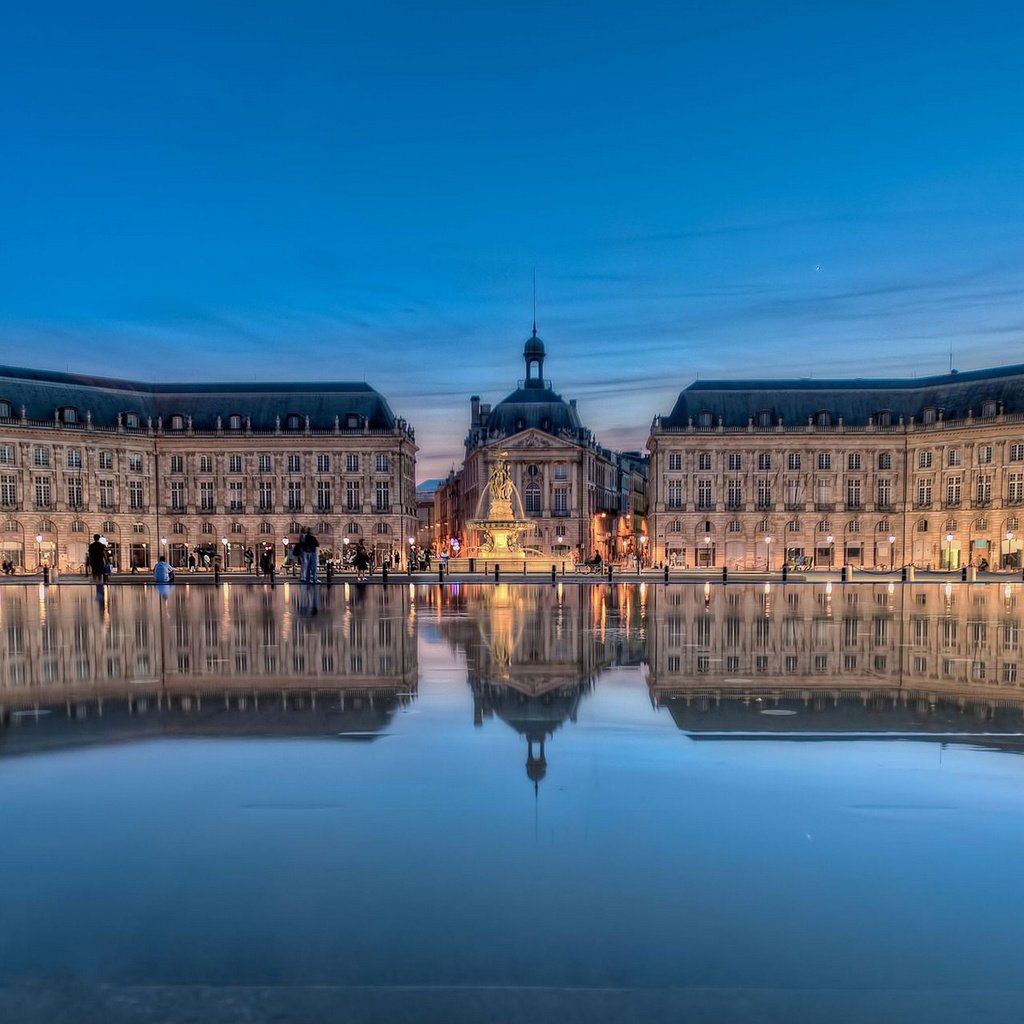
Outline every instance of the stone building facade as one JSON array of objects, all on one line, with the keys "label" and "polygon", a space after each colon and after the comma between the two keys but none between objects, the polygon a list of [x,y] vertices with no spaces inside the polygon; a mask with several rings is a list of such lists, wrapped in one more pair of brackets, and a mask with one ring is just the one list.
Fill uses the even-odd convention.
[{"label": "stone building facade", "polygon": [[81,570],[92,534],[103,534],[117,569],[147,568],[164,552],[173,565],[184,565],[189,553],[218,555],[226,568],[242,568],[246,549],[257,555],[268,545],[280,564],[285,546],[303,525],[315,530],[325,551],[337,554],[361,541],[380,558],[400,550],[416,526],[414,430],[394,415],[383,396],[363,383],[271,384],[151,384],[7,367],[0,369],[0,544],[4,560],[28,571],[45,564],[67,571]]},{"label": "stone building facade", "polygon": [[696,381],[682,392],[671,414],[654,419],[648,444],[652,561],[656,564],[777,569],[782,565],[953,568],[968,564],[1019,568],[1022,548],[1021,516],[1024,503],[1024,365],[906,380],[836,380]]},{"label": "stone building facade", "polygon": [[[554,559],[587,558],[599,552],[606,561],[620,558],[626,546],[637,544],[631,510],[623,506],[623,492],[633,495],[636,485],[622,483],[622,472],[640,472],[647,463],[638,459],[623,470],[616,453],[599,444],[590,430],[582,425],[575,400],[565,401],[542,376],[546,350],[535,329],[523,348],[526,375],[515,391],[492,408],[477,396],[471,397],[471,417],[462,469],[439,493],[446,507],[437,513],[439,535],[457,536],[463,548],[472,541],[471,521],[487,509],[482,501],[490,471],[503,452],[507,455],[509,472],[522,503],[522,514],[535,523],[524,541],[529,546]],[[459,487],[457,500],[451,500],[451,485]],[[458,526],[462,534],[450,532]]]}]

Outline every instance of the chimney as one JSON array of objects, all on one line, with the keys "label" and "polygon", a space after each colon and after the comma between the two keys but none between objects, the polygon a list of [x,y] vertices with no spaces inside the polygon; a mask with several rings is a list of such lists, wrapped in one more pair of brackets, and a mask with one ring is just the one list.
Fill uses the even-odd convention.
[{"label": "chimney", "polygon": [[471,423],[476,426],[479,420],[480,408],[480,399],[478,395],[473,395],[470,400],[471,402]]}]

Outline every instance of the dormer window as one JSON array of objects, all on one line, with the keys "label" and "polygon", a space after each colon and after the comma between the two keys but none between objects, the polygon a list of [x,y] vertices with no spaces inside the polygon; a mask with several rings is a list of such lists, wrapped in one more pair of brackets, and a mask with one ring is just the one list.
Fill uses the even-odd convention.
[{"label": "dormer window", "polygon": [[348,412],[345,417],[345,425],[346,429],[358,429],[360,426],[360,419],[359,415],[353,412]]},{"label": "dormer window", "polygon": [[172,414],[169,419],[169,429],[172,431],[182,431],[185,427],[185,417],[181,414]]},{"label": "dormer window", "polygon": [[756,415],[756,423],[758,427],[765,428],[772,426],[772,416],[770,410],[759,410]]},{"label": "dormer window", "polygon": [[924,424],[934,424],[937,419],[937,409],[934,407],[926,407],[923,411],[922,417]]},{"label": "dormer window", "polygon": [[13,418],[13,408],[11,402],[4,400],[0,400],[0,419],[9,419]]},{"label": "dormer window", "polygon": [[60,421],[66,424],[76,424],[80,422],[80,418],[77,409],[73,407],[64,407],[59,410],[59,415]]},{"label": "dormer window", "polygon": [[985,400],[982,405],[982,416],[987,418],[996,416],[997,411],[997,403],[993,400]]},{"label": "dormer window", "polygon": [[705,410],[700,412],[698,416],[698,427],[707,428],[713,426],[713,417],[710,411]]},{"label": "dormer window", "polygon": [[230,414],[228,418],[228,426],[229,430],[236,431],[241,429],[243,423],[242,416],[236,413],[234,414]]},{"label": "dormer window", "polygon": [[824,411],[818,411],[815,415],[815,424],[819,427],[830,427],[832,424],[832,416],[830,412],[822,410]]},{"label": "dormer window", "polygon": [[883,427],[888,427],[892,425],[892,413],[888,410],[882,410],[876,414],[876,425]]},{"label": "dormer window", "polygon": [[124,420],[125,426],[129,429],[138,429],[140,425],[140,418],[137,412],[126,412],[124,415]]},{"label": "dormer window", "polygon": [[292,431],[301,429],[302,423],[301,417],[295,413],[289,413],[285,419],[285,429]]}]

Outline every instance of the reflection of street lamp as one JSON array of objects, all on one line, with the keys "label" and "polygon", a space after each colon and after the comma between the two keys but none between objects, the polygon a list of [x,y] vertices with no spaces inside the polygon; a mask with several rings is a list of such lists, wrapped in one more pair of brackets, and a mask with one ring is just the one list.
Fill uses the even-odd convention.
[{"label": "reflection of street lamp", "polygon": [[766,572],[770,572],[770,545],[773,539],[769,536],[765,536],[764,541],[766,548]]},{"label": "reflection of street lamp", "polygon": [[954,533],[948,532],[945,537],[947,547],[946,548],[946,552],[945,567],[948,569],[952,568],[951,559],[951,545],[954,538]]},{"label": "reflection of street lamp", "polygon": [[890,571],[894,570],[894,548],[897,537],[890,534],[888,538],[890,549]]},{"label": "reflection of street lamp", "polygon": [[826,540],[829,546],[829,570],[832,571],[834,564],[834,536],[831,534],[827,534]]},{"label": "reflection of street lamp", "polygon": [[37,569],[40,569],[42,560],[41,557],[41,545],[43,537],[41,533],[36,535],[37,547]]}]

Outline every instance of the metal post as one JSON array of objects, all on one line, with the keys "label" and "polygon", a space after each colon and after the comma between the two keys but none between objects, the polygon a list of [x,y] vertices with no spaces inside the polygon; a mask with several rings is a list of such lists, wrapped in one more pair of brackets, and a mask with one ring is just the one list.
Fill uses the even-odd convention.
[{"label": "metal post", "polygon": [[557,577],[557,573],[556,566],[552,564],[551,569],[551,581],[556,583]]},{"label": "metal post", "polygon": [[494,567],[494,581],[497,583],[500,577],[500,563],[496,563]]}]

